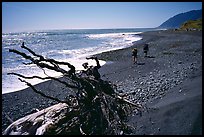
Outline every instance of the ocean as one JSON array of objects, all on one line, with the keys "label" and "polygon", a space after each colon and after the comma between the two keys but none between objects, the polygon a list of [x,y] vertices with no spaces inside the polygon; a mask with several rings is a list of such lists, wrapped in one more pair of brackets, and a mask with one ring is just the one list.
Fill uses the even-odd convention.
[{"label": "ocean", "polygon": [[[22,42],[25,42],[25,45],[34,51],[38,54],[42,55],[47,58],[51,58],[59,61],[63,61],[68,62],[75,66],[79,70],[84,69],[81,65],[82,63],[87,62],[92,65],[96,65],[94,61],[84,59],[88,56],[99,53],[112,50],[121,49],[127,47],[132,46],[134,41],[142,40],[142,38],[139,34],[146,31],[156,30],[152,28],[136,28],[134,29],[81,29],[59,30],[36,31],[30,32],[6,33],[2,33],[2,94],[13,92],[23,89],[27,88],[26,84],[19,81],[17,76],[11,75],[7,75],[7,73],[15,72],[27,76],[32,76],[36,75],[44,77],[47,75],[55,77],[60,77],[61,73],[46,70],[46,75],[44,74],[43,70],[39,68],[34,65],[24,65],[23,62],[27,63],[29,62],[19,55],[9,52],[9,49],[14,49],[18,50],[22,52],[28,53],[26,50],[21,48]],[[37,79],[31,80],[26,80],[34,85],[44,81]],[[100,60],[100,64],[103,65],[107,62]],[[65,69],[67,69],[67,66],[61,66]]]}]

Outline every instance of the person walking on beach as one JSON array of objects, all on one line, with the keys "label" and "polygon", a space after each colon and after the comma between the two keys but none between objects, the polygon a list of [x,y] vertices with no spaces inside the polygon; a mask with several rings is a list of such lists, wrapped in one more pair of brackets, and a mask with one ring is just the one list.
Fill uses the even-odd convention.
[{"label": "person walking on beach", "polygon": [[95,80],[99,80],[101,77],[99,72],[98,71],[99,67],[100,68],[102,67],[100,65],[97,57],[91,57],[89,58],[85,58],[88,59],[95,59],[97,66],[88,66],[88,63],[87,62],[82,64],[82,66],[83,66],[85,70],[82,71],[82,73],[84,73],[88,76],[92,76]]},{"label": "person walking on beach", "polygon": [[149,46],[146,42],[146,45],[145,43],[143,49],[145,57],[147,57],[147,53],[149,49],[148,45]]},{"label": "person walking on beach", "polygon": [[137,48],[133,48],[132,51],[132,55],[134,65],[135,64],[137,64]]}]

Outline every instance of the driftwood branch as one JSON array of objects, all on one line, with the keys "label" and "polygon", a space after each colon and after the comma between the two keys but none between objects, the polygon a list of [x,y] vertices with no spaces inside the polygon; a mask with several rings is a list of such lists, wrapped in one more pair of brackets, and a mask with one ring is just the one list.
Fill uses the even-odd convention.
[{"label": "driftwood branch", "polygon": [[57,61],[53,59],[46,59],[42,56],[37,54],[29,48],[25,46],[24,47],[24,42],[21,47],[27,50],[35,56],[38,57],[40,57],[40,60],[43,61],[50,62],[51,64],[55,64],[56,66],[61,65],[67,65],[70,69],[69,73],[75,73],[75,67],[69,63],[67,62],[63,62]]},{"label": "driftwood branch", "polygon": [[8,121],[11,123],[15,122],[7,115],[4,116],[8,119]]},{"label": "driftwood branch", "polygon": [[[52,59],[45,59],[44,57],[40,57],[40,59],[35,59],[32,57],[22,52],[18,51],[14,49],[9,49],[9,52],[12,52],[20,55],[26,59],[30,60],[33,64],[35,64],[40,67],[43,68],[45,68],[56,71],[57,72],[62,72],[60,73],[70,75],[75,73],[75,67],[69,63],[65,62],[62,62],[56,61]],[[70,69],[71,70],[67,71],[59,67],[55,67],[59,65],[50,66],[52,65],[46,64],[48,63],[55,64],[63,65],[67,65]],[[43,61],[46,62],[47,62],[47,63],[43,63]],[[32,49],[31,51],[33,52]]]},{"label": "driftwood branch", "polygon": [[28,79],[32,79],[37,78],[43,80],[54,80],[59,82],[60,83],[61,83],[70,88],[77,89],[79,89],[79,87],[66,83],[68,82],[62,81],[59,79],[54,77],[48,76],[50,77],[43,77],[45,78],[37,76],[32,76],[30,77],[26,76],[16,73],[6,73],[9,75],[14,75],[18,76],[22,78]]},{"label": "driftwood branch", "polygon": [[[24,45],[24,42],[21,47],[33,55],[31,56],[17,50],[13,49],[9,49],[9,51],[17,54],[30,61],[37,66],[45,71],[44,68],[58,72],[62,73],[69,80],[67,81],[58,79],[54,77],[47,77],[33,76],[29,77],[16,73],[8,73],[8,75],[14,75],[20,77],[19,80],[27,85],[36,93],[46,98],[59,102],[59,104],[38,112],[22,118],[12,123],[3,133],[5,135],[17,134],[24,135],[26,134],[31,135],[36,134],[40,135],[47,134],[74,134],[85,135],[110,134],[119,135],[130,132],[130,128],[125,122],[126,117],[130,114],[133,109],[140,111],[142,107],[141,105],[132,102],[124,98],[117,93],[117,88],[110,83],[101,79],[94,79],[90,77],[81,77],[81,75],[75,74],[75,68],[71,63],[65,62],[57,61],[53,59],[49,59],[37,54],[32,50]],[[37,78],[43,80],[53,80],[63,84],[71,90],[75,90],[76,95],[64,95],[69,98],[66,100],[61,100],[55,97],[49,96],[45,94],[40,90],[38,90],[30,83],[20,78],[28,79],[32,79]],[[60,67],[60,65],[64,65],[68,66],[69,70],[67,71]],[[50,120],[42,119],[42,115],[45,115]],[[98,61],[98,65],[100,65]]]},{"label": "driftwood branch", "polygon": [[40,91],[37,90],[33,85],[26,81],[19,78],[18,78],[20,81],[26,83],[26,85],[27,85],[32,88],[32,90],[36,93],[41,95],[42,96],[52,100],[56,101],[60,103],[65,103],[69,104],[69,102],[67,101],[60,100],[57,98],[49,96],[45,94]]},{"label": "driftwood branch", "polygon": [[137,108],[137,109],[141,109],[144,108],[140,105],[142,104],[136,104],[120,96],[118,96],[116,97],[125,103],[127,103]]}]

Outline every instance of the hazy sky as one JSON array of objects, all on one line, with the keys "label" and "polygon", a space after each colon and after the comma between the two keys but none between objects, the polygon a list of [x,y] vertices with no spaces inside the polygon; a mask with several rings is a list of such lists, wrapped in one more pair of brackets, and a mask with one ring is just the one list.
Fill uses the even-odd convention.
[{"label": "hazy sky", "polygon": [[174,15],[192,10],[197,10],[202,8],[202,2],[58,2],[60,3],[54,2],[2,2],[2,32],[11,32],[28,31],[39,30],[62,29],[76,29],[99,28],[149,28],[156,27]]}]

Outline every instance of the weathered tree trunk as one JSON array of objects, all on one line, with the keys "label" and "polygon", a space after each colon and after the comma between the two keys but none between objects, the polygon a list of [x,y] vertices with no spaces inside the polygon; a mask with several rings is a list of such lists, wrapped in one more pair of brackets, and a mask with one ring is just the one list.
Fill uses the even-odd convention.
[{"label": "weathered tree trunk", "polygon": [[42,135],[44,134],[58,122],[65,117],[66,117],[66,113],[69,111],[74,111],[71,107],[70,109],[66,103],[60,103],[58,104],[57,104],[42,110],[35,113],[31,114],[19,119],[11,124],[3,133],[3,135]]}]

